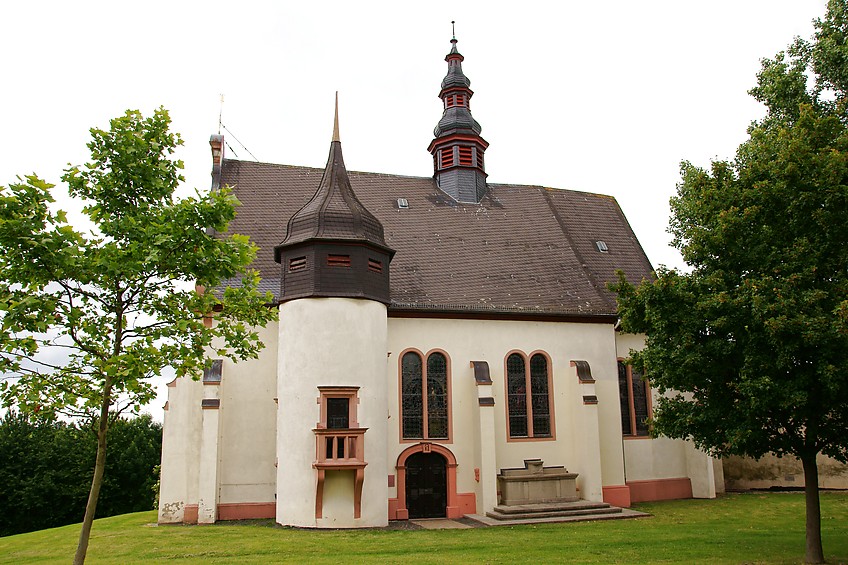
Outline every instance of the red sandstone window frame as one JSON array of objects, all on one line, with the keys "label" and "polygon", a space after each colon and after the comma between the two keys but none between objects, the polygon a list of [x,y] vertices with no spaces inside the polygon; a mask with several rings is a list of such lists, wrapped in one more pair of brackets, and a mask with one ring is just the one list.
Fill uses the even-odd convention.
[{"label": "red sandstone window frame", "polygon": [[[425,354],[415,348],[407,348],[401,352],[398,358],[398,436],[401,443],[411,443],[423,441],[431,441],[446,444],[453,444],[452,411],[452,365],[450,355],[442,349],[435,348],[430,350]],[[445,358],[446,368],[446,385],[447,437],[431,437],[429,433],[427,395],[422,393],[426,389],[428,360],[432,354],[440,354]],[[408,354],[416,354],[421,361],[422,395],[422,437],[405,437],[403,422],[403,359]]]},{"label": "red sandstone window frame", "polygon": [[360,427],[357,418],[357,407],[359,402],[358,395],[359,387],[335,386],[318,386],[319,396],[316,400],[320,407],[319,420],[315,427],[319,429],[328,429],[328,416],[327,399],[334,398],[348,399],[349,423],[348,429],[356,429]]},{"label": "red sandstone window frame", "polygon": [[[504,357],[504,398],[507,438],[507,442],[546,441],[556,441],[556,432],[553,386],[553,365],[550,355],[540,349],[527,354],[520,350],[511,350]],[[527,435],[513,436],[510,427],[510,403],[508,361],[512,355],[518,355],[524,360],[525,390],[531,393],[525,395],[527,426]],[[533,427],[533,420],[531,374],[530,362],[536,355],[540,355],[546,359],[547,382],[548,425],[551,432],[547,435],[537,435]]]},{"label": "red sandstone window frame", "polygon": [[[627,403],[630,429],[630,433],[625,433],[623,426],[625,414],[622,414],[622,434],[624,439],[650,439],[651,435],[650,430],[650,426],[646,425],[641,431],[637,425],[637,419],[636,406],[633,391],[633,370],[631,365],[627,363],[625,358],[617,358],[617,371],[620,376],[620,365],[625,368],[627,392]],[[652,397],[649,377],[642,375],[642,382],[645,388],[645,405],[644,409],[648,419],[652,416]],[[622,401],[621,380],[619,375],[619,388],[620,402]]]}]

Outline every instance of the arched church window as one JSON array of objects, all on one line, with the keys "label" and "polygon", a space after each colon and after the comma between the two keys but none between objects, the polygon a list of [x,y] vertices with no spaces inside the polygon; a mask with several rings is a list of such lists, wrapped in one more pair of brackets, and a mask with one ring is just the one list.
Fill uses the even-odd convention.
[{"label": "arched church window", "polygon": [[508,423],[508,435],[510,439],[537,438],[551,438],[552,434],[551,377],[549,359],[544,353],[535,353],[529,357],[519,352],[514,352],[508,355],[506,362],[506,376]]},{"label": "arched church window", "polygon": [[621,412],[622,432],[625,437],[646,437],[650,435],[650,430],[647,422],[650,416],[650,386],[647,378],[627,364],[622,360],[618,360],[618,374]]},{"label": "arched church window", "polygon": [[449,363],[446,354],[436,351],[427,355],[425,363],[421,354],[415,351],[409,351],[401,357],[401,422],[403,439],[448,439],[450,431]]}]

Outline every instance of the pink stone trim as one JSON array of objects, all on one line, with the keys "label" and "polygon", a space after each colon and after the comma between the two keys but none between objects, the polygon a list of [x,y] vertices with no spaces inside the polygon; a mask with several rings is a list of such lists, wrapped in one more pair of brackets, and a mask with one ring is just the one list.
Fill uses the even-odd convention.
[{"label": "pink stone trim", "polygon": [[603,493],[603,501],[614,506],[625,508],[629,508],[631,505],[631,498],[630,487],[627,485],[613,485],[602,487]]},{"label": "pink stone trim", "polygon": [[469,514],[474,514],[477,512],[476,499],[476,495],[473,491],[469,493],[458,493],[457,497],[459,505],[460,515],[459,517]]},{"label": "pink stone trim", "polygon": [[198,504],[187,505],[184,506],[184,511],[183,522],[189,524],[197,524],[198,520]]},{"label": "pink stone trim", "polygon": [[276,504],[272,502],[261,503],[253,502],[251,503],[222,503],[217,505],[219,521],[274,518],[276,511]]},{"label": "pink stone trim", "polygon": [[390,515],[390,519],[406,520],[410,517],[406,505],[406,471],[405,462],[411,455],[422,452],[426,453],[435,452],[446,458],[447,484],[446,518],[459,518],[463,516],[462,510],[456,488],[457,483],[456,470],[457,464],[455,456],[447,447],[428,442],[423,442],[406,448],[399,456],[397,462],[397,505],[394,518]]},{"label": "pink stone trim", "polygon": [[660,479],[636,481],[628,481],[627,485],[630,489],[631,503],[640,502],[677,499],[693,498],[691,482],[689,478],[678,478]]}]

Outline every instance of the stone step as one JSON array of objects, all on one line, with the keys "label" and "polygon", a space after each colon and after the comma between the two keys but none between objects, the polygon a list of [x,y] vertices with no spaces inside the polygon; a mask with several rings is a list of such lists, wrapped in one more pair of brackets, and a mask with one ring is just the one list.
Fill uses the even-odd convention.
[{"label": "stone step", "polygon": [[468,515],[465,517],[477,522],[482,525],[489,526],[516,526],[534,524],[542,524],[565,523],[585,521],[615,520],[624,519],[643,518],[650,515],[627,508],[618,508],[612,513],[600,513],[596,512],[583,514],[562,516],[544,517],[537,514],[527,517],[518,519],[514,516],[501,515],[496,518],[491,517],[491,515]]},{"label": "stone step", "polygon": [[596,510],[607,509],[611,507],[608,503],[583,500],[579,499],[575,501],[564,501],[544,503],[539,503],[515,505],[499,505],[494,508],[495,512],[506,514],[545,513],[555,511],[573,511]]},{"label": "stone step", "polygon": [[517,512],[503,513],[498,511],[497,508],[492,512],[488,512],[486,515],[491,518],[498,520],[533,520],[549,518],[561,518],[578,517],[601,516],[622,513],[621,508],[613,507],[605,508],[594,508],[563,510],[537,511],[529,512]]}]

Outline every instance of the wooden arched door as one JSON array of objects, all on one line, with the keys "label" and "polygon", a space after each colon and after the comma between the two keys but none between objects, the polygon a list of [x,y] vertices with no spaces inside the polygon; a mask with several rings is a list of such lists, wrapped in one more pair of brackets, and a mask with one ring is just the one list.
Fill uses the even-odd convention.
[{"label": "wooden arched door", "polygon": [[412,455],[406,460],[406,503],[410,519],[421,518],[434,518],[446,516],[447,500],[447,461],[443,456],[435,452],[420,452]]}]

